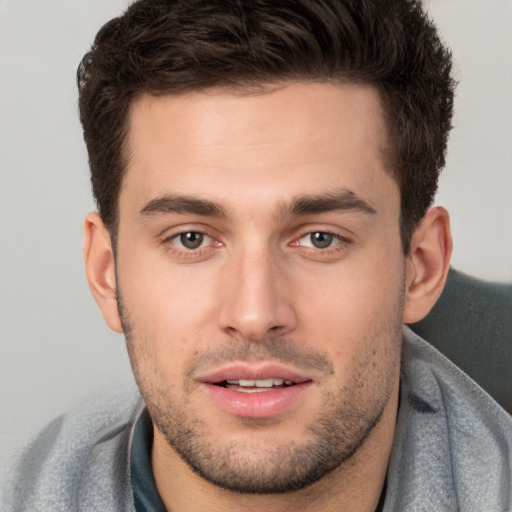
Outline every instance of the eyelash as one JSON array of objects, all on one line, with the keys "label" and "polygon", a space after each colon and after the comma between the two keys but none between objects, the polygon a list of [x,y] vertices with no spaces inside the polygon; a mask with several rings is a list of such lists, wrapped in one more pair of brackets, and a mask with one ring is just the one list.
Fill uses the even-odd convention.
[{"label": "eyelash", "polygon": [[[182,258],[196,258],[209,255],[208,251],[223,246],[223,243],[218,240],[204,230],[195,230],[191,229],[175,233],[163,239],[163,243],[169,251]],[[327,257],[332,256],[344,251],[352,241],[347,237],[329,230],[309,230],[302,233],[287,246],[301,248],[304,252],[321,257]],[[321,234],[333,237],[334,245],[330,245],[324,248],[304,245],[300,243],[304,238],[312,236],[316,234]],[[205,241],[204,239],[198,248],[187,248],[180,241],[181,237],[192,234],[198,235],[211,240],[207,245],[202,245]]]},{"label": "eyelash", "polygon": [[[163,239],[162,243],[165,245],[166,249],[178,256],[184,258],[196,258],[202,255],[211,248],[219,247],[223,245],[210,234],[203,230],[195,230],[191,229],[175,233]],[[207,237],[211,241],[206,245],[202,245],[196,248],[186,248],[180,240],[181,237],[192,234]]]},{"label": "eyelash", "polygon": [[[344,251],[351,242],[351,240],[347,237],[329,230],[310,230],[302,234],[290,244],[293,247],[302,247],[306,251],[326,256],[332,255]],[[314,247],[301,245],[300,241],[306,237],[310,237],[316,234],[328,235],[337,240],[337,242],[324,248]]]}]

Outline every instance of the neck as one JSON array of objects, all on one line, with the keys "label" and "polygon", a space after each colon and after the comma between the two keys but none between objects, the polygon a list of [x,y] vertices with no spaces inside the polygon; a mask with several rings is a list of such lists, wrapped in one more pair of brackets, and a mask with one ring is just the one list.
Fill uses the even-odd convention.
[{"label": "neck", "polygon": [[152,452],[152,466],[157,489],[168,512],[203,511],[213,511],[248,512],[266,510],[272,510],[276,512],[288,512],[296,510],[303,512],[326,512],[338,510],[343,503],[343,511],[372,512],[376,510],[385,482],[387,468],[392,446],[398,406],[398,391],[399,385],[397,380],[395,388],[377,424],[353,456],[347,460],[339,467],[314,484],[300,490],[281,494],[242,494],[220,488],[208,482],[193,472],[189,467],[174,451],[156,428]]}]

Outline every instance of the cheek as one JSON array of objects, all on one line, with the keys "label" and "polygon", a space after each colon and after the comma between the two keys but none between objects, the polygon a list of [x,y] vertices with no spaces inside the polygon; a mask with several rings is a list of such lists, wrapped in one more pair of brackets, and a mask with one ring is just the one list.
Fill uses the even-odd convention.
[{"label": "cheek", "polygon": [[135,311],[139,312],[140,321],[146,320],[153,325],[161,323],[165,325],[178,323],[193,318],[195,312],[198,312],[208,304],[204,299],[209,290],[208,284],[211,280],[203,270],[199,271],[194,265],[173,265],[166,257],[163,251],[143,250],[137,251],[132,251],[128,258],[119,258],[118,272],[120,282],[126,303]]},{"label": "cheek", "polygon": [[132,328],[132,336],[131,343],[141,371],[161,374],[161,379],[170,380],[170,375],[177,375],[191,352],[198,350],[198,342],[205,339],[213,339],[212,320],[215,316],[214,307],[214,290],[207,275],[199,276],[193,265],[180,267],[179,271],[164,262],[141,262],[132,252],[131,259],[119,262],[119,284],[124,304],[125,314]]},{"label": "cheek", "polygon": [[[386,347],[383,338],[390,344],[401,330],[402,290],[403,277],[399,265],[395,264],[395,268],[383,266],[382,272],[378,266],[361,268],[341,269],[337,275],[323,281],[321,285],[315,287],[302,285],[309,290],[300,316],[303,320],[303,325],[307,332],[307,337],[330,352],[340,361],[347,361],[359,354],[370,354]],[[382,340],[376,345],[376,340]]]}]

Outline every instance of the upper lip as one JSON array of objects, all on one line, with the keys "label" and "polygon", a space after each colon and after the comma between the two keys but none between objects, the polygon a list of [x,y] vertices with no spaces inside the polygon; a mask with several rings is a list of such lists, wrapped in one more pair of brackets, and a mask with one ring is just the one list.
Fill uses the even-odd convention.
[{"label": "upper lip", "polygon": [[297,384],[313,380],[312,376],[302,371],[295,370],[278,363],[253,363],[237,362],[235,363],[230,363],[216,369],[205,372],[195,377],[199,381],[212,384],[219,383],[228,380],[252,380],[275,379],[281,379],[287,381],[291,381]]}]

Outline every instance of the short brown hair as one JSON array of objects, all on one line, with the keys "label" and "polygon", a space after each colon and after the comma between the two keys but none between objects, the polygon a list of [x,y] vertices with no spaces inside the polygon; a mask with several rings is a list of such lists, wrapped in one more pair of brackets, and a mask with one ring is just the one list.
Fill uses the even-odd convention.
[{"label": "short brown hair", "polygon": [[240,89],[279,82],[308,80],[368,83],[375,86],[381,94],[388,129],[389,151],[389,170],[399,185],[401,196],[401,234],[404,251],[408,250],[411,235],[433,200],[440,171],[445,163],[445,154],[453,107],[454,82],[451,77],[451,54],[441,43],[434,27],[417,0],[203,0],[138,0],[131,5],[123,15],[105,24],[99,32],[90,51],[84,57],[77,71],[80,115],[88,151],[93,191],[101,217],[114,236],[117,230],[119,192],[126,163],[123,154],[129,108],[134,99],[143,93],[170,94],[221,86]]}]

